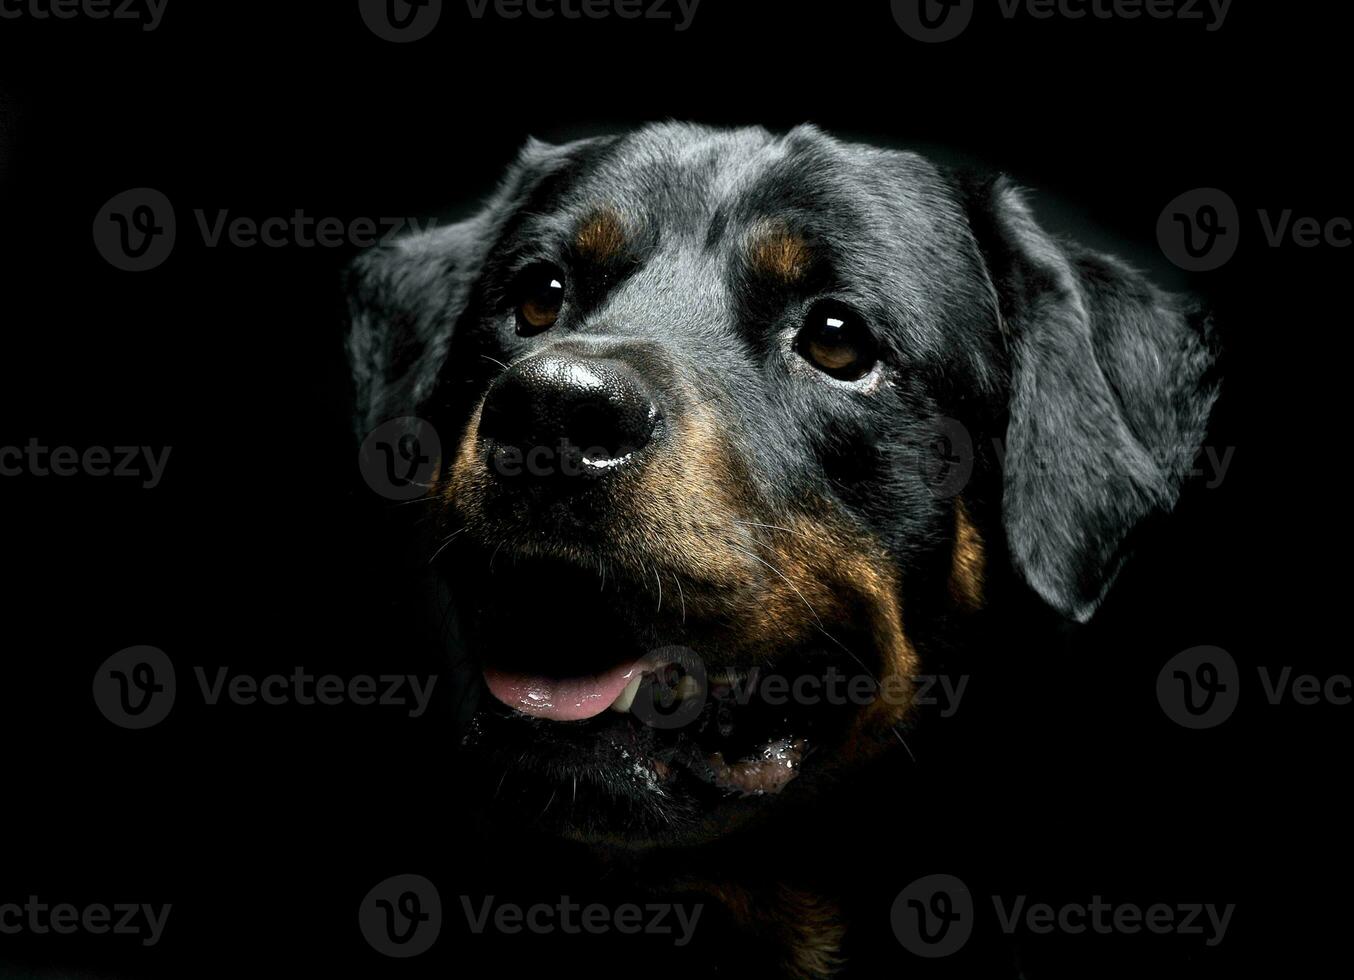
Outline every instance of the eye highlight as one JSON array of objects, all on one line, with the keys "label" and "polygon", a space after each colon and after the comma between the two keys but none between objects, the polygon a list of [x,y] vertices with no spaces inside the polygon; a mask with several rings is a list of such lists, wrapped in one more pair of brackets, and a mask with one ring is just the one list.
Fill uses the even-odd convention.
[{"label": "eye highlight", "polygon": [[795,348],[799,354],[821,371],[839,380],[854,381],[864,377],[874,366],[878,358],[878,350],[874,339],[861,317],[841,303],[829,301],[816,304],[809,312],[795,342]]},{"label": "eye highlight", "polygon": [[514,292],[518,298],[516,312],[516,328],[519,335],[530,336],[540,333],[552,327],[557,321],[564,302],[565,292],[565,278],[563,272],[549,263],[538,263],[527,268],[519,274]]}]

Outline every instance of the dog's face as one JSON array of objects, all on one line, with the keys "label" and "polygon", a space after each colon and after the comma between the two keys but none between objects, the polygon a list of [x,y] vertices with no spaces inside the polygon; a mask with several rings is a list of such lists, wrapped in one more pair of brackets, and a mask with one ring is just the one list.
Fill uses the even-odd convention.
[{"label": "dog's face", "polygon": [[[481,664],[487,695],[465,741],[483,760],[499,797],[569,835],[635,844],[697,841],[728,830],[788,799],[809,795],[891,743],[924,658],[1010,578],[1073,618],[1085,619],[1110,585],[1134,526],[1172,504],[1201,436],[1212,396],[1204,381],[1210,355],[1175,302],[1107,258],[1075,253],[1043,234],[1010,187],[962,182],[915,155],[840,144],[807,127],[785,136],[666,126],[557,148],[530,144],[490,204],[469,221],[363,256],[352,273],[353,355],[363,431],[392,417],[418,415],[435,425],[444,447],[424,526],[434,569],[454,599],[456,646]],[[834,676],[864,682],[873,697],[826,697]],[[937,444],[948,446],[959,480],[935,458]],[[788,696],[767,699],[771,678],[784,678]]]}]

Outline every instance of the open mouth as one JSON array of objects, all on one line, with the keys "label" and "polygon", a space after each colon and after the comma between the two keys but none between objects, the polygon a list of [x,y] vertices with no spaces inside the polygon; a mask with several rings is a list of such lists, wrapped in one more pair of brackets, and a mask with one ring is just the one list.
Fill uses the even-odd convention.
[{"label": "open mouth", "polygon": [[822,674],[834,661],[822,648],[732,653],[725,639],[732,624],[697,620],[689,615],[695,596],[657,603],[657,582],[649,588],[614,573],[606,577],[568,562],[543,559],[499,560],[493,573],[479,563],[469,630],[488,693],[464,743],[493,755],[505,781],[534,781],[554,794],[562,788],[571,806],[583,794],[607,797],[648,797],[665,802],[727,801],[779,794],[799,776],[806,763],[844,729],[844,707],[792,695],[794,677]]},{"label": "open mouth", "polygon": [[761,668],[727,669],[708,676],[703,665],[685,649],[673,648],[593,676],[557,678],[513,674],[490,666],[483,671],[490,693],[509,711],[570,727],[566,735],[606,739],[647,771],[657,785],[671,785],[684,775],[704,785],[739,797],[777,793],[795,778],[813,744],[808,735],[821,726],[792,704],[772,706],[757,693],[764,675]]}]

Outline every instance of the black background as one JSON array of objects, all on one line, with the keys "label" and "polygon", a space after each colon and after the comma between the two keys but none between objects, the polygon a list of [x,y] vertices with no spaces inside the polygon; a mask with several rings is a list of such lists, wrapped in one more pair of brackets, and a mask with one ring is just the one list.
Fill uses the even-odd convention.
[{"label": "black background", "polygon": [[[1223,486],[1189,492],[1171,532],[1129,569],[1094,626],[1053,647],[1009,643],[1018,684],[980,697],[1001,704],[1002,731],[968,735],[966,764],[903,768],[866,828],[799,842],[838,852],[877,935],[859,940],[857,975],[912,973],[1044,977],[1229,975],[1241,967],[1304,976],[1340,943],[1349,912],[1345,800],[1349,707],[1264,704],[1256,664],[1326,676],[1351,671],[1343,632],[1348,286],[1352,249],[1266,245],[1256,209],[1349,217],[1345,12],[1239,2],[1216,33],[1198,22],[1004,19],[986,2],[962,39],[928,47],[903,35],[885,3],[703,2],[686,32],[661,21],[473,20],[453,2],[431,38],[395,46],[366,31],[353,4],[171,3],[157,32],[120,22],[0,22],[0,444],[173,446],[165,481],[152,491],[129,479],[0,477],[5,577],[0,695],[0,900],[173,903],[164,941],[148,951],[125,937],[0,936],[0,964],[93,969],[97,975],[291,974],[342,966],[368,976],[454,970],[544,974],[561,958],[590,973],[686,968],[664,943],[469,936],[455,895],[557,895],[572,860],[536,846],[482,845],[466,822],[450,760],[456,705],[442,699],[420,720],[368,707],[209,708],[185,696],[166,722],[144,733],[118,730],[95,711],[89,688],[96,665],[122,647],[152,643],[171,654],[186,689],[193,664],[242,672],[437,673],[438,652],[405,641],[414,604],[394,594],[349,429],[335,281],[352,249],[205,247],[191,214],[458,217],[489,189],[528,134],[554,142],[666,118],[782,129],[809,120],[838,135],[905,147],[1008,173],[1031,188],[1043,223],[1130,258],[1164,284],[1206,296],[1225,330],[1227,387],[1211,444],[1237,450]],[[887,931],[889,903],[909,880],[938,870],[962,875],[976,893],[1027,894],[1032,901],[1236,902],[1231,929],[1217,949],[1183,937],[1032,937],[931,965],[914,962]],[[437,879],[449,922],[435,950],[417,962],[390,961],[368,949],[356,927],[356,905],[374,882],[408,870]],[[1214,731],[1188,732],[1165,719],[1152,691],[1168,657],[1200,643],[1228,648],[1249,680],[1237,715]],[[1201,185],[1226,189],[1244,215],[1239,256],[1217,272],[1186,276],[1156,250],[1155,223],[1167,200]],[[179,213],[178,245],[160,269],[132,275],[105,264],[90,240],[93,217],[114,193],[141,186],[163,190]],[[524,642],[547,642],[552,624],[524,624]]]}]

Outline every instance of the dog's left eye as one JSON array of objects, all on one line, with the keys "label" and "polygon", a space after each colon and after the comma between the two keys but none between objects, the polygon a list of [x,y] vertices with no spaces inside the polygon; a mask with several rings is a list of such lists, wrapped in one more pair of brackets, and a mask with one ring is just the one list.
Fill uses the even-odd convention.
[{"label": "dog's left eye", "polygon": [[528,267],[518,278],[516,293],[520,297],[517,309],[517,332],[523,336],[530,336],[548,329],[554,325],[558,318],[563,305],[565,292],[563,273],[554,266],[543,263]]},{"label": "dog's left eye", "polygon": [[829,302],[816,305],[809,313],[796,341],[796,350],[808,361],[824,372],[835,378],[851,381],[858,380],[871,370],[877,359],[877,348],[871,335],[861,318],[848,308],[839,303]]}]

